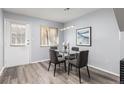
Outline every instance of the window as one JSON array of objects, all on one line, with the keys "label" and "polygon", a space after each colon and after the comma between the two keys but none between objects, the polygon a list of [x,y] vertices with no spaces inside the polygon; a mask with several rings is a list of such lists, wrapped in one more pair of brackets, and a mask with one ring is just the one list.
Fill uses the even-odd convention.
[{"label": "window", "polygon": [[57,46],[58,44],[58,29],[57,28],[45,27],[41,27],[41,29],[40,33],[41,31],[40,36],[40,45],[43,46]]},{"label": "window", "polygon": [[15,46],[21,45],[25,45],[25,37],[26,25],[16,24],[11,24],[10,27],[10,45]]}]

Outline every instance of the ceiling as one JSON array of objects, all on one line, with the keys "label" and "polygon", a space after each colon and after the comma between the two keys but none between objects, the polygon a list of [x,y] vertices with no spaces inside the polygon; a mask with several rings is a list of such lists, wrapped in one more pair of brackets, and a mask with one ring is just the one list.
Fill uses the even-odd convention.
[{"label": "ceiling", "polygon": [[124,8],[114,8],[114,11],[116,19],[117,20],[120,31],[124,31]]},{"label": "ceiling", "polygon": [[5,8],[2,10],[15,13],[24,15],[29,16],[36,17],[49,20],[55,21],[59,22],[64,23],[77,18],[88,13],[95,11],[100,8],[70,8],[69,10],[65,11],[63,10],[66,8]]}]

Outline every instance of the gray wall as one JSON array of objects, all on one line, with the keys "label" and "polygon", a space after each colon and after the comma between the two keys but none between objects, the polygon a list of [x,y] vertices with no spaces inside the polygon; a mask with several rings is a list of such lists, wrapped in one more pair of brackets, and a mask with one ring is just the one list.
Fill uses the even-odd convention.
[{"label": "gray wall", "polygon": [[[77,26],[75,28],[67,31],[61,32],[60,33],[60,44],[62,44],[63,40],[63,34],[64,36],[64,40],[66,40],[70,41],[71,46],[77,46],[74,44],[76,44],[75,40],[76,40],[75,34],[75,29],[85,27],[91,26],[92,28],[92,45],[93,46],[89,47],[80,46],[80,50],[84,50],[87,49],[90,51],[89,56],[89,65],[95,66],[111,72],[117,74],[119,74],[119,66],[120,54],[119,47],[120,49],[119,38],[119,30],[114,13],[112,9],[101,9],[89,14],[83,16],[70,22],[63,24],[66,26],[73,25]],[[40,47],[40,25],[46,25],[54,27],[62,28],[63,26],[64,25],[56,22],[45,20],[40,19],[26,16],[16,14],[5,12],[4,13],[5,17],[8,18],[19,20],[23,20],[28,22],[31,24],[32,34],[32,61],[36,61],[48,59],[48,47]]]},{"label": "gray wall", "polygon": [[83,16],[79,18],[65,24],[65,27],[70,25],[74,25],[77,26],[73,29],[66,31],[64,31],[64,39],[69,41],[71,45],[72,46],[76,46],[76,31],[75,29],[91,26],[92,28],[92,45],[93,46],[89,47],[80,46],[80,50],[84,50],[88,49],[89,51],[89,65],[91,65],[102,69],[113,73],[118,75],[119,73],[119,68],[120,52],[119,47],[120,49],[119,38],[119,30],[114,13],[112,9],[101,9],[94,12]]},{"label": "gray wall", "polygon": [[0,9],[0,71],[3,65],[3,16],[2,9]]},{"label": "gray wall", "polygon": [[124,58],[124,32],[120,32],[120,37],[121,35],[120,42],[120,59]]},{"label": "gray wall", "polygon": [[[4,10],[4,17],[7,18],[19,20],[28,22],[31,26],[31,32],[32,36],[31,34],[32,39],[31,46],[32,44],[31,49],[31,61],[33,62],[38,61],[45,60],[49,58],[49,54],[48,51],[49,47],[40,47],[40,25],[53,27],[62,28],[63,28],[63,24],[60,23],[47,20],[39,19],[40,18],[35,18],[27,16],[20,15],[12,13],[6,12]],[[59,47],[61,46],[61,42],[63,42],[63,32],[60,32],[59,34],[59,38],[60,42],[59,40],[60,44]]]}]

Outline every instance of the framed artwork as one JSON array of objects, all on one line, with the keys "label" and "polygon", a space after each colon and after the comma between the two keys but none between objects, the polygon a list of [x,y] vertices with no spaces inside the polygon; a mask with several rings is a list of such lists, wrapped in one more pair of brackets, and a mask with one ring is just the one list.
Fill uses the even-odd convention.
[{"label": "framed artwork", "polygon": [[84,27],[86,28],[81,28],[76,30],[76,45],[79,46],[91,46],[91,27]]}]

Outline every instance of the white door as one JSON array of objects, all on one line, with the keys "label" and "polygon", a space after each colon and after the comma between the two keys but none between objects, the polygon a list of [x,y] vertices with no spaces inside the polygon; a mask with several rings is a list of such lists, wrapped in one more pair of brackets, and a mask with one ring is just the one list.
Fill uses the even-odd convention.
[{"label": "white door", "polygon": [[5,66],[7,67],[21,65],[25,64],[29,64],[30,62],[30,45],[31,47],[30,42],[30,25],[24,22],[18,21],[7,19],[6,18],[4,22],[5,22],[4,26],[5,24],[4,39],[4,47],[5,45],[4,54],[5,52],[4,56]]}]

